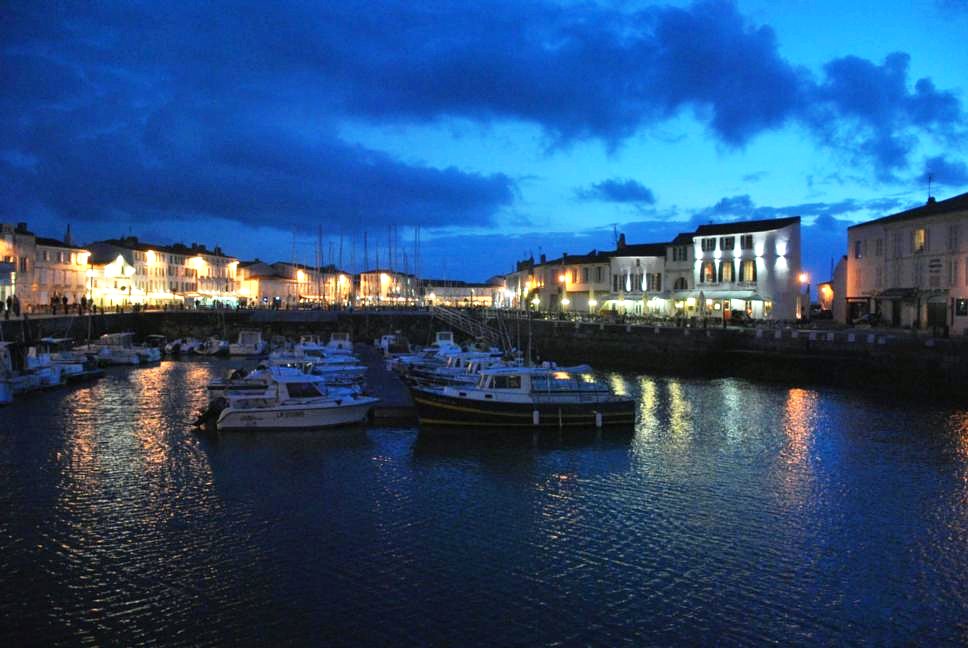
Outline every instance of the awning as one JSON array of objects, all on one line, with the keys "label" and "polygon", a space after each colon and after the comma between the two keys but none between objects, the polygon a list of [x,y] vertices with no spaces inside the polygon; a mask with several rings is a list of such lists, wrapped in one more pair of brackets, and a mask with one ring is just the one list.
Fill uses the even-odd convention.
[{"label": "awning", "polygon": [[662,297],[676,301],[685,300],[691,297],[695,298],[710,299],[716,300],[733,299],[751,301],[764,301],[766,299],[753,290],[711,290],[704,289],[697,291],[676,291]]},{"label": "awning", "polygon": [[900,299],[904,300],[909,299],[913,300],[916,296],[916,289],[910,288],[891,288],[881,292],[873,297],[876,299],[886,299],[893,300]]}]

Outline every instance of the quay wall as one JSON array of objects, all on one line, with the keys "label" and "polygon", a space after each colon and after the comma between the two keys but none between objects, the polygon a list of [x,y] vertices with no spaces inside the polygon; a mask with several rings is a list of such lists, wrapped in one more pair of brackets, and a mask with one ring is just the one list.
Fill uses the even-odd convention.
[{"label": "quay wall", "polygon": [[[733,376],[792,385],[831,385],[894,394],[949,398],[965,401],[964,387],[968,382],[968,340],[927,338],[873,331],[807,331],[791,329],[756,329],[684,328],[544,320],[536,320],[531,324],[533,357],[569,364],[589,363],[598,368],[650,372],[700,377]],[[386,332],[401,332],[417,345],[431,342],[434,330],[445,328],[425,311],[359,311],[355,312],[242,310],[217,312],[205,311],[155,312],[36,318],[25,324],[19,320],[0,321],[4,340],[36,339],[44,336],[73,337],[79,340],[107,332],[133,331],[140,336],[159,333],[168,337],[221,335],[233,340],[243,328],[260,328],[265,336],[313,333],[325,336],[335,330],[350,332],[355,341],[370,341]],[[513,342],[527,349],[527,323],[509,325]]]}]

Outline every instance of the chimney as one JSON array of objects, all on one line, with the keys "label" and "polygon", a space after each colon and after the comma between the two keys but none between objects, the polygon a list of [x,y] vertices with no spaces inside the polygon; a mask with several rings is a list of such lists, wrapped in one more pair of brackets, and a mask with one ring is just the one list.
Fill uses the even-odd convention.
[{"label": "chimney", "polygon": [[543,252],[540,256],[540,263],[543,264],[546,262],[546,256]]},{"label": "chimney", "polygon": [[625,248],[626,246],[626,240],[625,235],[624,233],[620,233],[618,238],[617,247],[620,250]]},{"label": "chimney", "polygon": [[28,231],[26,222],[18,222],[16,225],[16,232],[19,233],[27,233]]},{"label": "chimney", "polygon": [[72,240],[71,226],[72,225],[68,224],[64,240],[64,243],[69,246],[73,245]]},{"label": "chimney", "polygon": [[936,198],[933,196],[929,196],[927,203],[928,205],[932,205],[936,203]]}]

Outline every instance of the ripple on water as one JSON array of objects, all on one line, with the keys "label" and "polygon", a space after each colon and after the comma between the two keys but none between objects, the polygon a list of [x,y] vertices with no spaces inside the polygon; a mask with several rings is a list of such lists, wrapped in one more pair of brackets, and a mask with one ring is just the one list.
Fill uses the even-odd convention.
[{"label": "ripple on water", "polygon": [[728,643],[957,642],[966,638],[968,568],[968,413],[920,404],[886,404],[843,393],[756,385],[732,379],[703,381],[614,374],[611,383],[639,399],[637,430],[630,435],[543,435],[538,438],[429,438],[407,429],[201,437],[190,432],[191,419],[204,403],[204,385],[233,362],[173,362],[132,370],[113,370],[98,383],[24,399],[1,412],[0,447],[0,616],[19,621],[0,628],[0,638],[10,642],[207,644],[232,642],[517,644],[548,643]]}]

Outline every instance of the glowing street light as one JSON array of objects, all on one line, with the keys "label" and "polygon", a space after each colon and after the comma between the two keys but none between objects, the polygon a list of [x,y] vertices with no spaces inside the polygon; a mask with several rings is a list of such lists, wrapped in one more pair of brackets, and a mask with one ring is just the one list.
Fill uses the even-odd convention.
[{"label": "glowing street light", "polygon": [[809,281],[809,277],[808,273],[804,272],[800,272],[798,276],[799,283],[803,284],[807,284]]}]

